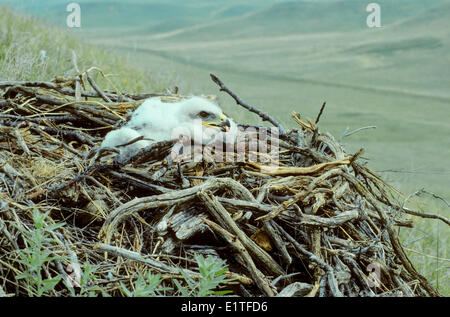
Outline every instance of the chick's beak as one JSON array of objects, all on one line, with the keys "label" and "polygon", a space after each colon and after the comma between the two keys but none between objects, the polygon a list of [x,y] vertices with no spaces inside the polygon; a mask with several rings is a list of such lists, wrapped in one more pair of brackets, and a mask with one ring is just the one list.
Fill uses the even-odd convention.
[{"label": "chick's beak", "polygon": [[222,129],[226,133],[229,129],[231,125],[230,121],[223,113],[219,118],[219,120],[214,122],[208,122],[202,121],[202,124],[206,126],[214,127],[218,127]]}]

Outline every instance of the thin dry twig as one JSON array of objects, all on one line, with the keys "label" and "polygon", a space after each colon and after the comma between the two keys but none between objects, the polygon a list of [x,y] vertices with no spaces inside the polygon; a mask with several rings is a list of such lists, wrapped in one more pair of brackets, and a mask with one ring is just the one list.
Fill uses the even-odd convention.
[{"label": "thin dry twig", "polygon": [[325,101],[322,105],[320,110],[316,118],[315,122],[316,126],[319,122],[320,118],[322,115],[324,109],[326,105],[326,103]]},{"label": "thin dry twig", "polygon": [[239,106],[240,105],[251,112],[255,113],[263,119],[263,121],[268,121],[278,128],[280,136],[284,136],[286,134],[284,129],[279,122],[278,122],[269,115],[268,114],[261,111],[246,103],[241,99],[232,91],[227,87],[224,84],[218,77],[213,74],[210,74],[211,79],[220,87],[220,91],[224,91],[230,95],[236,102]]}]

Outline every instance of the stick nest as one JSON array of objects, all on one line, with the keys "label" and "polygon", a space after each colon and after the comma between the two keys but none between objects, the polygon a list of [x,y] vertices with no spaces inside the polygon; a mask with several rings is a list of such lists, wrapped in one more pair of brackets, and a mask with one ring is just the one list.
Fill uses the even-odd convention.
[{"label": "stick nest", "polygon": [[[279,168],[271,168],[259,155],[246,149],[244,162],[228,162],[216,163],[209,161],[174,163],[166,160],[174,141],[157,143],[126,159],[110,153],[106,158],[97,150],[106,133],[126,122],[127,115],[153,94],[138,95],[103,92],[95,83],[87,71],[74,78],[57,78],[52,82],[1,82],[0,112],[0,292],[28,296],[24,280],[14,278],[25,269],[17,260],[18,251],[30,247],[21,228],[31,232],[33,228],[32,211],[50,212],[44,221],[49,225],[65,221],[65,226],[52,231],[54,239],[45,248],[55,255],[70,255],[62,260],[51,261],[43,269],[48,278],[59,274],[68,277],[70,263],[89,263],[96,266],[96,279],[89,282],[99,286],[110,295],[121,296],[120,283],[128,285],[141,273],[148,271],[161,274],[164,286],[172,287],[164,295],[178,295],[172,279],[181,279],[180,270],[194,279],[201,278],[193,256],[197,254],[222,258],[227,264],[229,281],[220,286],[242,296],[438,296],[438,292],[416,270],[407,257],[397,236],[397,226],[412,227],[412,221],[404,215],[404,205],[401,195],[361,162],[362,151],[349,155],[330,134],[320,132],[316,124],[293,112],[298,128],[282,133],[279,143]],[[54,295],[71,296],[66,287],[55,287]],[[183,97],[170,93],[160,97],[170,101]],[[248,160],[250,154],[257,155],[257,162]]]}]

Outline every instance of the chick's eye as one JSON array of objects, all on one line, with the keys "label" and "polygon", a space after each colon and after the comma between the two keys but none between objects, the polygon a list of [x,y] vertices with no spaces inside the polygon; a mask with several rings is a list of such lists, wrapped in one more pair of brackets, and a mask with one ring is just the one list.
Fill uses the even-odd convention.
[{"label": "chick's eye", "polygon": [[209,115],[209,113],[204,111],[201,111],[199,114],[200,117],[203,118],[207,118]]}]

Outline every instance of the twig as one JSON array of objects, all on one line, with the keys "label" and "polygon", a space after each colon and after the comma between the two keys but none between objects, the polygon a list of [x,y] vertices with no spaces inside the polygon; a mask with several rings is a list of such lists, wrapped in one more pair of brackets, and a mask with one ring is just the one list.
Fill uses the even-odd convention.
[{"label": "twig", "polygon": [[449,206],[449,205],[446,200],[439,196],[433,193],[428,192],[423,189],[421,189],[411,194],[406,198],[402,204],[401,209],[401,211],[405,212],[405,213],[417,216],[424,218],[438,219],[450,226],[450,220],[440,215],[431,214],[415,211],[405,207],[406,204],[409,199],[414,196],[419,196],[424,193],[427,193],[432,195],[433,197],[441,200]]},{"label": "twig", "polygon": [[44,126],[38,126],[34,124],[31,124],[33,127],[41,129],[46,132],[49,133],[62,134],[60,135],[72,138],[73,138],[84,144],[85,143],[91,145],[89,146],[94,146],[94,144],[88,135],[80,131],[66,130],[60,129]]},{"label": "twig", "polygon": [[[29,117],[16,115],[0,114],[0,119],[5,118],[3,119],[8,119],[20,121],[24,121],[36,123],[40,123],[43,121],[51,121],[55,123],[59,123],[61,122],[65,123],[70,122],[85,121],[81,118],[73,115],[53,115],[49,114],[45,115],[41,115],[37,117]],[[4,123],[9,126],[13,126],[14,125],[9,122]]]},{"label": "twig", "polygon": [[248,252],[237,237],[227,231],[215,223],[205,218],[201,218],[210,228],[221,235],[230,246],[238,252],[244,259],[247,265],[247,268],[249,272],[256,284],[260,289],[266,296],[276,296],[270,285],[266,280],[263,275],[256,266]]},{"label": "twig", "polygon": [[31,200],[44,194],[56,193],[68,187],[69,186],[82,180],[88,176],[95,172],[98,172],[104,169],[109,168],[112,166],[110,165],[105,164],[102,164],[98,165],[90,166],[90,167],[86,169],[86,171],[79,175],[67,181],[57,185],[50,187],[49,188],[37,191],[29,195],[27,198]]},{"label": "twig", "polygon": [[[81,100],[81,89],[80,80],[81,79],[77,78],[75,84],[75,100]],[[81,76],[80,71],[77,64],[77,59],[76,54],[74,50],[72,50],[72,63],[73,63],[76,74],[77,77]]]},{"label": "twig", "polygon": [[450,259],[438,257],[423,253],[416,250],[405,247],[404,248],[404,249],[410,252],[411,252],[427,257],[440,261],[443,261],[450,262]]},{"label": "twig", "polygon": [[60,88],[58,85],[52,82],[32,81],[0,81],[0,89],[3,89],[8,87],[17,86],[34,87],[38,87],[50,89],[54,89],[55,90]]},{"label": "twig", "polygon": [[338,140],[340,143],[343,139],[344,138],[350,136],[364,130],[369,129],[375,129],[378,127],[374,126],[365,126],[367,127],[362,127],[354,130],[350,132],[347,131],[349,130],[344,131],[344,133],[342,134]]},{"label": "twig", "polygon": [[129,259],[143,263],[162,273],[169,273],[179,275],[181,271],[182,271],[192,277],[198,279],[201,277],[200,274],[187,269],[181,269],[176,267],[172,267],[160,262],[147,257],[146,259],[140,254],[136,252],[113,246],[101,243],[93,247],[94,249],[99,251],[111,253],[117,256],[121,256]]},{"label": "twig", "polygon": [[3,289],[1,285],[0,286],[0,298],[3,297],[11,297],[15,295],[12,294],[6,294],[6,293]]},{"label": "twig", "polygon": [[179,190],[175,190],[171,192],[159,195],[150,196],[134,199],[120,206],[111,212],[105,221],[101,230],[100,229],[99,237],[104,237],[106,243],[109,243],[112,236],[113,232],[121,221],[142,210],[168,206],[186,202],[196,197],[198,192],[202,190],[207,190],[214,191],[218,189],[227,189],[231,191],[238,197],[249,200],[254,199],[251,193],[240,183],[230,178],[212,178],[207,181],[186,189]]},{"label": "twig", "polygon": [[302,255],[311,261],[315,263],[321,268],[327,272],[332,272],[333,268],[327,263],[323,260],[319,258],[315,255],[307,250],[302,246],[290,235],[279,225],[274,222],[275,226],[287,239]]},{"label": "twig", "polygon": [[104,101],[108,102],[112,102],[110,99],[97,85],[88,72],[86,72],[86,74],[88,81],[94,90],[101,96]]},{"label": "twig", "polygon": [[421,192],[431,195],[433,198],[438,199],[444,202],[447,206],[448,207],[450,207],[450,203],[442,197],[434,193],[427,191],[423,189],[422,188]]},{"label": "twig", "polygon": [[148,180],[144,181],[129,175],[125,173],[120,173],[113,170],[106,170],[106,172],[123,182],[126,182],[132,184],[137,187],[151,192],[159,194],[166,193],[170,192],[171,190],[164,187],[152,184],[148,182]]},{"label": "twig", "polygon": [[140,136],[135,138],[123,144],[117,145],[117,147],[125,147],[129,145],[133,144],[144,139],[146,137],[142,135]]},{"label": "twig", "polygon": [[315,121],[316,126],[317,125],[319,121],[324,109],[326,105],[326,102],[324,102],[323,105],[322,105],[317,117]]},{"label": "twig", "polygon": [[[35,98],[40,102],[38,103],[56,105],[60,108],[67,108],[68,112],[69,112],[78,116],[86,119],[101,126],[112,127],[113,121],[118,118],[114,116],[114,119],[106,118],[100,119],[91,115],[92,114],[85,113],[85,111],[92,113],[96,113],[97,110],[80,103],[83,101],[77,101],[67,102],[63,100],[53,97],[49,95],[41,95],[36,93],[32,90],[24,87],[18,86],[14,86],[9,89],[9,91],[14,92],[20,92],[27,96]],[[105,116],[107,115],[106,111],[101,114]],[[93,103],[93,101],[89,101],[89,103]]]},{"label": "twig", "polygon": [[410,208],[403,207],[402,210],[404,212],[411,215],[418,216],[423,218],[438,219],[450,226],[450,220],[440,215],[431,214],[425,213],[420,212],[409,209]]},{"label": "twig", "polygon": [[271,273],[277,275],[284,275],[285,273],[283,269],[274,261],[272,257],[245,234],[237,225],[226,210],[214,196],[210,192],[206,191],[199,191],[197,195],[205,204],[208,210],[219,223],[227,230],[233,232],[241,242],[248,252]]},{"label": "twig", "polygon": [[302,296],[306,294],[312,290],[313,286],[313,285],[306,283],[297,282],[290,284],[283,289],[277,296],[278,297],[285,297]]},{"label": "twig", "polygon": [[280,276],[279,276],[272,281],[271,284],[274,288],[279,281],[288,279],[288,280],[292,277],[302,274],[303,273],[297,272],[288,274]]},{"label": "twig", "polygon": [[39,125],[34,123],[30,123],[30,128],[38,133],[52,141],[52,142],[61,146],[68,150],[70,152],[76,155],[81,158],[85,157],[84,156],[76,150],[64,142],[56,138],[55,138],[46,132],[45,129],[47,127],[42,127]]},{"label": "twig", "polygon": [[[409,170],[395,169],[389,169],[385,170],[375,170],[376,173],[396,173],[415,174],[419,174],[432,175],[436,174],[441,175],[446,174],[450,174],[450,171],[446,170],[426,171],[422,170],[422,171]],[[447,201],[446,204],[448,205]]]},{"label": "twig", "polygon": [[[265,230],[270,237],[273,243],[280,252],[283,260],[288,266],[292,263],[292,257],[290,256],[288,251],[286,247],[286,244],[281,237],[278,231],[274,228],[272,224],[273,220],[269,220],[271,221],[265,221],[263,225]],[[275,283],[277,282],[273,281],[273,285],[277,284]]]},{"label": "twig", "polygon": [[355,162],[365,151],[364,147],[363,149],[362,147],[360,150],[353,155],[350,159],[350,164],[354,164],[352,163]]},{"label": "twig", "polygon": [[[52,82],[36,81],[0,81],[0,89],[16,86],[31,87],[36,87],[54,90],[62,94],[71,96],[75,96],[77,92],[74,89],[64,86],[69,85],[70,81],[64,84],[60,84]],[[162,94],[150,94],[131,96],[137,98],[130,98],[125,95],[121,95],[116,93],[108,92],[103,93],[109,100],[117,102],[121,101],[128,102],[134,102],[137,100],[144,99],[156,96],[165,96]],[[96,91],[81,91],[79,96],[83,97],[102,98],[102,96]],[[0,101],[0,105],[4,106],[3,105]],[[77,82],[74,79],[73,82]]]},{"label": "twig", "polygon": [[14,130],[14,134],[17,140],[18,145],[22,148],[23,151],[26,156],[30,156],[31,154],[31,153],[19,130],[20,129],[16,128]]},{"label": "twig", "polygon": [[252,112],[260,116],[263,120],[264,121],[268,121],[278,128],[280,136],[285,136],[286,134],[284,129],[279,122],[278,122],[269,115],[249,105],[239,98],[235,93],[225,86],[223,82],[216,76],[214,74],[210,74],[211,79],[220,87],[220,91],[224,91],[226,92],[235,100],[238,105],[240,105],[251,112]]}]

